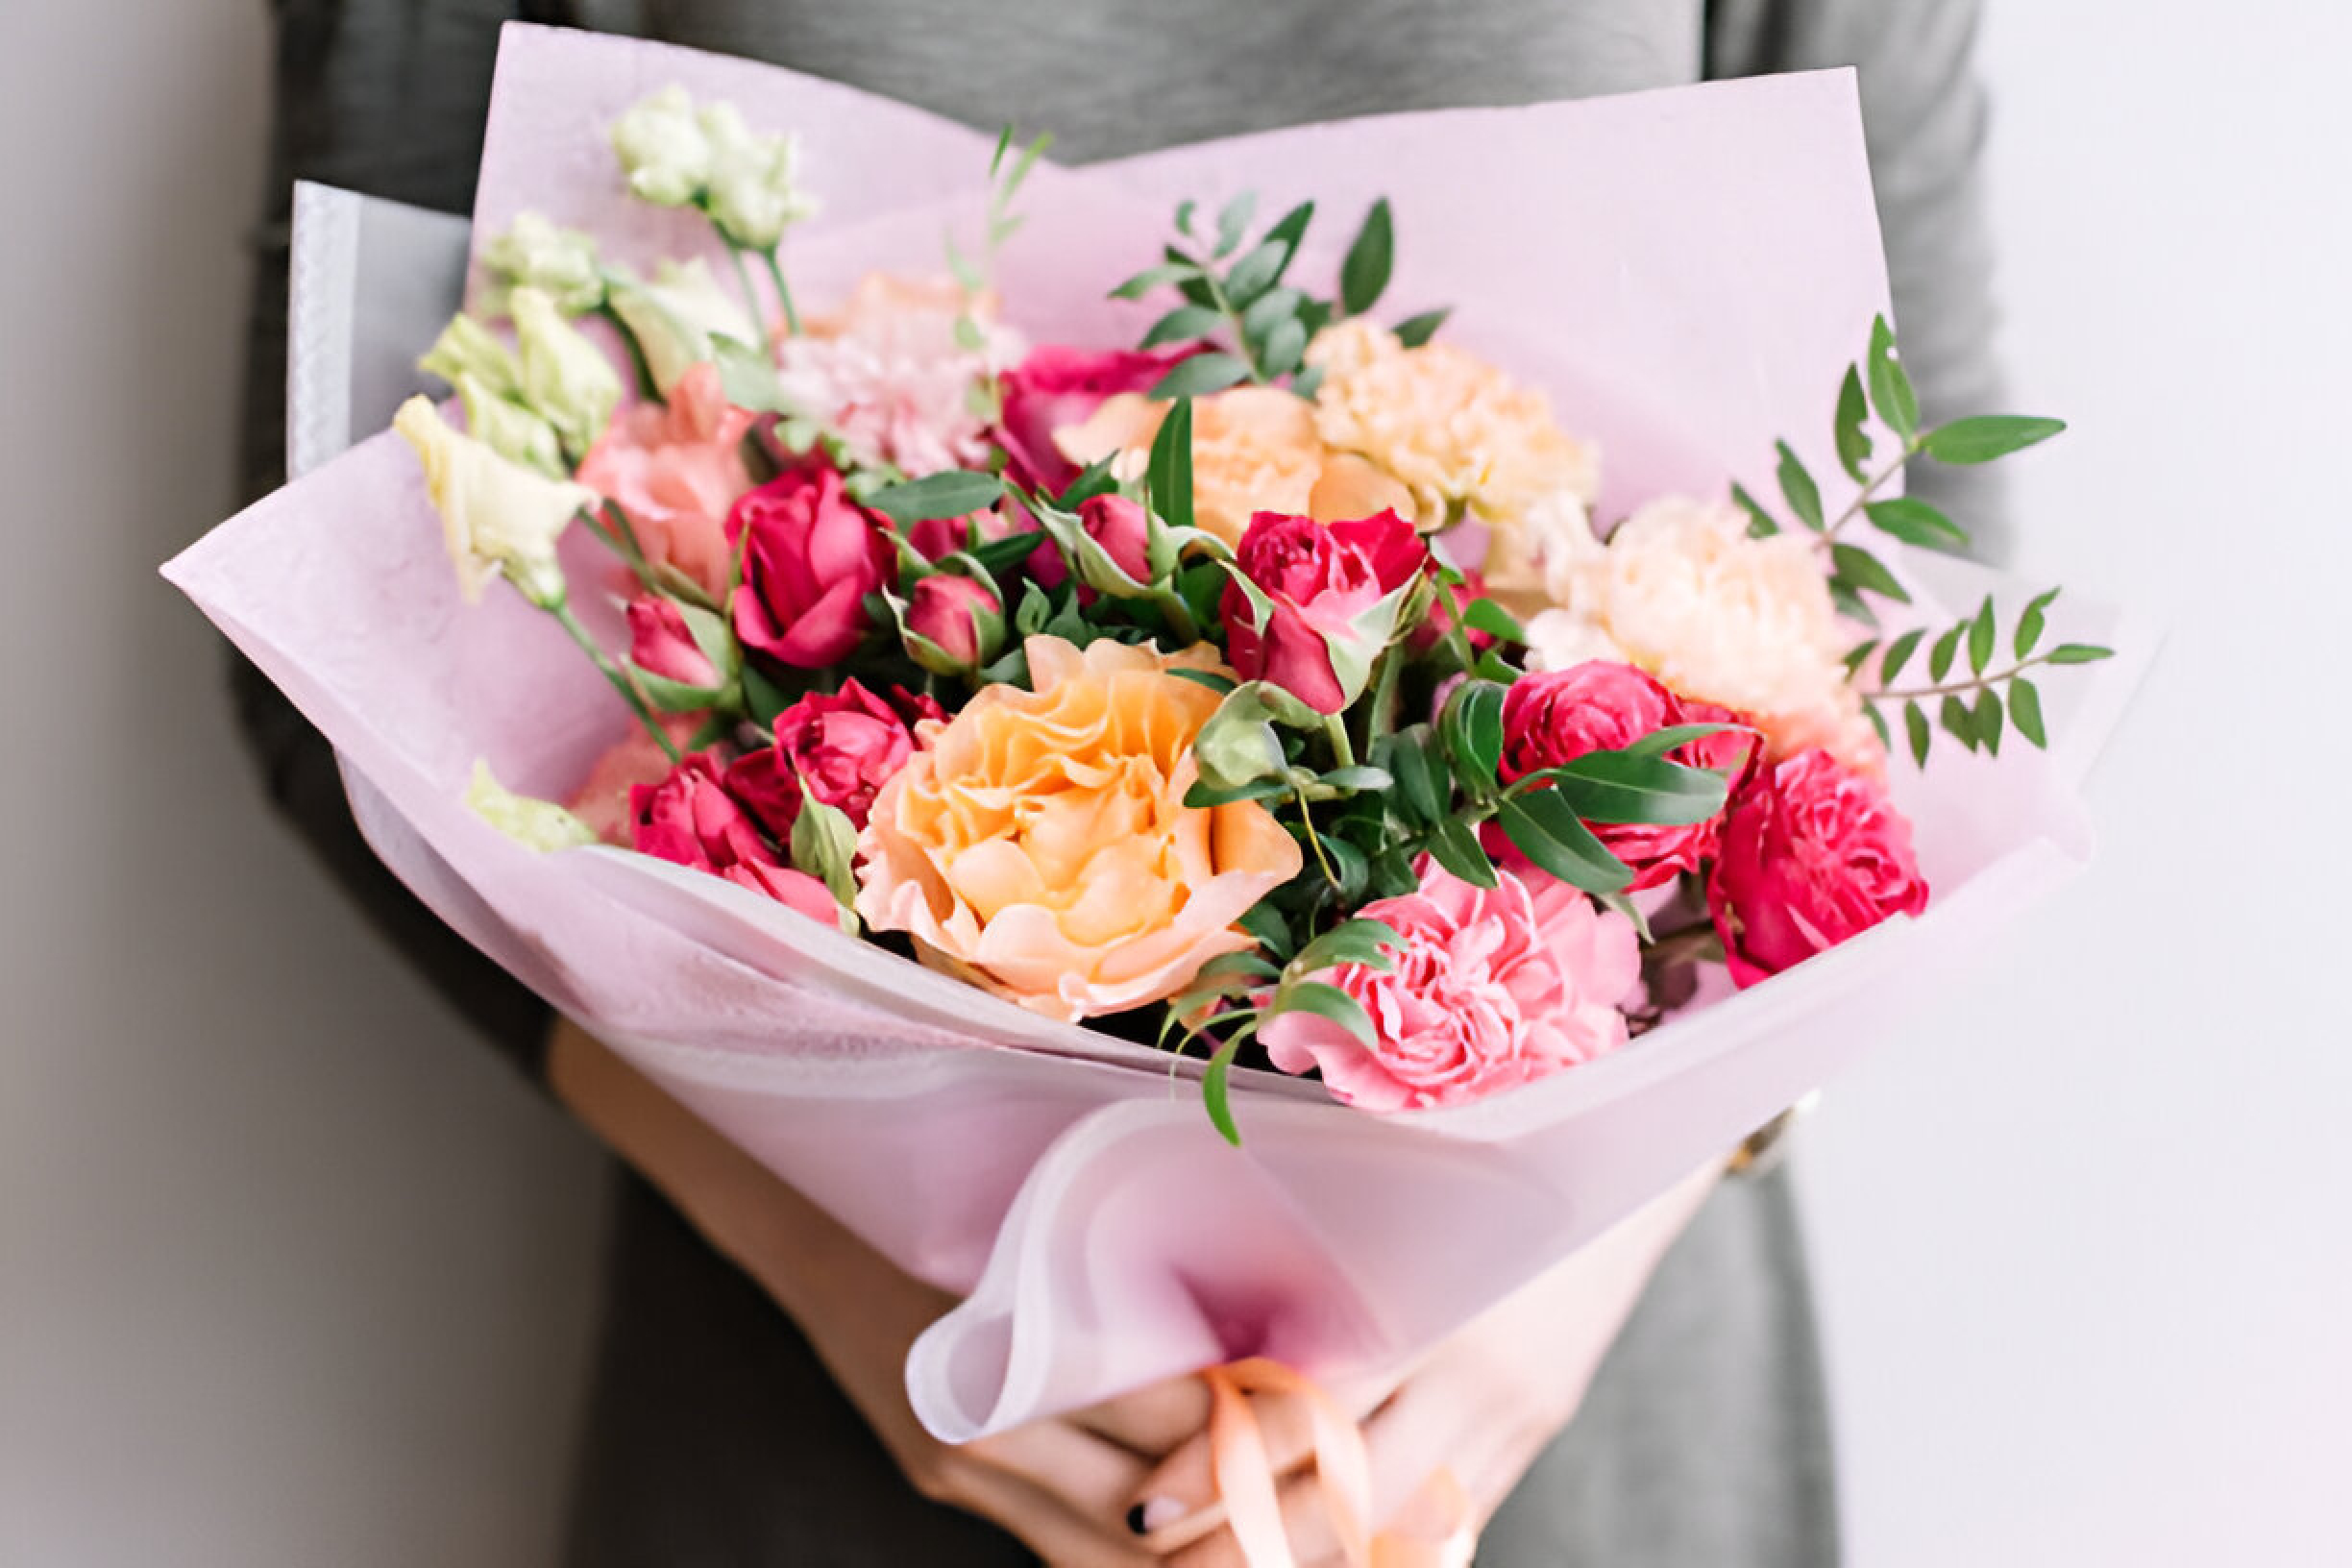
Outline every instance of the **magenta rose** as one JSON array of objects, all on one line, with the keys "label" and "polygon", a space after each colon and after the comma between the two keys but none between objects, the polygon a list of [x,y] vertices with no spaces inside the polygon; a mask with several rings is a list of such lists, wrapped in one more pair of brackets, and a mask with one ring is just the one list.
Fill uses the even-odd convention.
[{"label": "magenta rose", "polygon": [[1847,769],[1825,750],[1808,749],[1763,770],[1733,800],[1723,826],[1720,851],[1708,886],[1708,904],[1736,984],[1752,985],[1896,915],[1916,915],[1926,907],[1929,894],[1913,855],[1910,824],[1894,807],[1876,781]]},{"label": "magenta rose", "polygon": [[1375,1041],[1367,1047],[1352,1032],[1317,1014],[1278,1013],[1260,1034],[1275,1067],[1294,1074],[1315,1067],[1336,1099],[1371,1111],[1391,1112],[1467,1103],[1604,1055],[1626,1042],[1629,1028],[1621,1008],[1640,982],[1640,944],[1630,920],[1551,880],[1532,890],[1507,869],[1497,869],[1498,887],[1482,891],[1423,859],[1419,892],[1365,905],[1359,915],[1386,922],[1398,935],[1387,972],[1347,963],[1320,975],[1360,1003],[1373,1024]]},{"label": "magenta rose", "polygon": [[[1593,751],[1622,749],[1661,729],[1689,723],[1738,723],[1726,709],[1684,701],[1645,672],[1622,663],[1594,659],[1561,671],[1526,674],[1507,688],[1503,710],[1505,743],[1497,775],[1507,784],[1537,771],[1562,766]],[[1632,891],[1659,886],[1683,871],[1696,871],[1714,853],[1723,819],[1719,816],[1688,825],[1589,824],[1597,837],[1633,871]],[[1753,737],[1742,731],[1727,731],[1687,743],[1667,753],[1670,760],[1691,767],[1731,769],[1735,788],[1753,751]],[[1490,853],[1513,853],[1498,829],[1487,834]]]},{"label": "magenta rose", "polygon": [[838,694],[812,693],[780,711],[772,723],[775,744],[745,755],[727,770],[723,779],[729,792],[780,842],[787,842],[801,806],[801,779],[815,798],[843,810],[854,827],[864,828],[876,791],[902,767],[915,748],[907,721],[890,704],[851,678]]},{"label": "magenta rose", "polygon": [[839,907],[831,893],[818,879],[785,866],[756,823],[725,787],[717,761],[706,751],[686,756],[659,784],[635,786],[630,795],[630,845],[642,853],[721,876],[829,924],[838,922]]},{"label": "magenta rose", "polygon": [[625,614],[631,641],[629,660],[646,673],[690,687],[707,689],[721,685],[720,673],[694,639],[678,605],[667,599],[646,594],[629,602]]},{"label": "magenta rose", "polygon": [[1018,484],[1052,496],[1066,489],[1081,471],[1053,442],[1054,430],[1084,423],[1107,398],[1121,393],[1149,391],[1189,350],[1169,355],[1137,351],[1093,351],[1060,345],[1041,345],[1001,379],[1003,400],[997,438],[1008,455],[1007,476]]},{"label": "magenta rose", "polygon": [[733,625],[743,645],[799,669],[823,669],[845,659],[871,625],[864,600],[893,579],[895,553],[880,524],[846,497],[840,474],[821,464],[796,467],[738,499],[727,519],[727,537],[743,551],[743,580],[732,600]]},{"label": "magenta rose", "polygon": [[933,643],[954,666],[967,670],[991,656],[1003,638],[1002,604],[992,586],[970,577],[939,573],[915,583],[905,614],[907,630]]},{"label": "magenta rose", "polygon": [[1230,663],[1244,679],[1263,679],[1281,687],[1323,714],[1338,713],[1359,693],[1384,638],[1357,625],[1358,619],[1426,568],[1431,557],[1416,529],[1390,510],[1369,518],[1325,525],[1307,518],[1262,511],[1254,516],[1237,550],[1237,568],[1269,600],[1270,612],[1262,627],[1251,600],[1238,584],[1228,582],[1222,602]]}]

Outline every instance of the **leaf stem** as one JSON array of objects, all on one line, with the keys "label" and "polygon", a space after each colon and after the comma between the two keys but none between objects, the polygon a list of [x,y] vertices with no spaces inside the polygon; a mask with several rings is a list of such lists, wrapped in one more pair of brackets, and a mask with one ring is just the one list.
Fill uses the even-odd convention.
[{"label": "leaf stem", "polygon": [[1211,294],[1213,304],[1232,329],[1237,355],[1248,368],[1252,383],[1267,384],[1271,380],[1263,371],[1248,341],[1239,312],[1233,307],[1213,265],[1188,254],[1185,258],[1198,269],[1200,280]]},{"label": "leaf stem", "polygon": [[673,764],[682,761],[679,750],[654,715],[634,683],[579,623],[567,600],[558,600],[546,608],[590,658],[599,670],[623,697]]},{"label": "leaf stem", "polygon": [[1947,682],[1926,687],[1886,690],[1865,694],[1866,699],[1874,702],[1912,700],[1940,696],[1956,695],[1984,688],[2012,678],[2034,667],[2051,663],[2050,655],[2045,653],[2022,660],[2004,670],[1992,672],[1961,681]]},{"label": "leaf stem", "polygon": [[1328,883],[1335,890],[1342,885],[1329,858],[1312,820],[1309,800],[1303,789],[1296,789],[1294,794],[1309,845]]},{"label": "leaf stem", "polygon": [[1902,471],[1911,457],[1916,456],[1921,449],[1921,440],[1916,435],[1905,443],[1895,459],[1866,480],[1847,507],[1826,526],[1816,541],[1820,548],[1826,549],[1840,531],[1863,512],[1867,503],[1879,488]]}]

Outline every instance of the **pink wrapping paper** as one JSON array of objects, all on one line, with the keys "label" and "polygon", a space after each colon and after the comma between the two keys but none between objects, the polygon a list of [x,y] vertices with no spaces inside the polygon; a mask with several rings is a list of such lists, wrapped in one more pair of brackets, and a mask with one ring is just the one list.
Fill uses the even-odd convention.
[{"label": "pink wrapping paper", "polygon": [[[906,1269],[967,1299],[917,1343],[907,1372],[914,1408],[938,1436],[960,1442],[1211,1363],[1260,1353],[1340,1383],[1405,1360],[1737,1140],[1878,1040],[1989,932],[2074,869],[2089,847],[2071,781],[2134,678],[2125,665],[2092,667],[2050,710],[2072,753],[1940,758],[1927,776],[1897,771],[1936,903],[1716,1007],[1677,1018],[1618,1054],[1474,1107],[1377,1119],[1332,1103],[1312,1082],[1237,1073],[1237,1150],[1210,1129],[1186,1062],[1042,1019],[706,876],[607,848],[534,856],[476,820],[460,797],[477,755],[514,789],[562,797],[628,721],[560,632],[506,592],[462,607],[412,456],[380,434],[212,531],[165,571],[339,747],[361,825],[383,858],[449,922]],[[1213,202],[1254,184],[1270,210],[1308,194],[1341,233],[1375,194],[1392,200],[1400,237],[1392,312],[1458,303],[1454,334],[1554,392],[1564,425],[1603,446],[1605,518],[1661,490],[1719,493],[1732,476],[1767,481],[1774,437],[1787,433],[1824,474],[1828,405],[1886,291],[1850,75],[1825,72],[1530,109],[1398,115],[1212,143],[1083,172],[1040,168],[999,268],[1010,318],[1039,339],[1130,342],[1149,309],[1103,300],[1105,286],[1149,261],[1175,198]],[[736,102],[757,128],[800,130],[828,213],[787,245],[796,291],[818,309],[868,269],[932,265],[943,222],[975,216],[992,137],[796,73],[640,43],[513,26],[502,50],[474,231],[478,246],[526,206],[600,234],[609,255],[639,263],[703,245],[697,222],[625,200],[600,133],[630,101],[669,82]],[[1923,577],[1975,594],[1988,575],[1940,562]],[[596,546],[576,539],[575,582],[592,581]]]}]

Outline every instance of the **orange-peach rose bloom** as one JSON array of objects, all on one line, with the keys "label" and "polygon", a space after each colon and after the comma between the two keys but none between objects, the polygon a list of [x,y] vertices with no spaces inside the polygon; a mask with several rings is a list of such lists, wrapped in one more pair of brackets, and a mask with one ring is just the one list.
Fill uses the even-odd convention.
[{"label": "orange-peach rose bloom", "polygon": [[1220,700],[1210,689],[1167,672],[1215,666],[1206,647],[1172,655],[1101,640],[1082,650],[1058,638],[1031,637],[1026,646],[1034,691],[991,685],[948,722],[921,726],[925,746],[879,792],[860,844],[858,914],[874,929],[909,932],[924,960],[1043,1015],[1067,1022],[1133,1008],[1176,994],[1209,959],[1255,944],[1235,923],[1254,903],[1301,870],[1300,847],[1263,806],[1252,801],[1197,809],[1182,804],[1197,774],[1190,745]]}]

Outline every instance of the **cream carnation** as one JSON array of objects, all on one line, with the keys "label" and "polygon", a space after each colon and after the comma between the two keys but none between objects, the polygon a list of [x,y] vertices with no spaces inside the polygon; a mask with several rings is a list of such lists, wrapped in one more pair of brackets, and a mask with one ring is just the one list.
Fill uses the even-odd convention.
[{"label": "cream carnation", "polygon": [[1529,625],[1532,661],[1540,669],[1564,669],[1589,658],[1615,658],[1645,669],[1683,697],[1719,704],[1752,717],[1776,757],[1816,746],[1872,772],[1882,764],[1882,751],[1862,717],[1859,697],[1846,680],[1842,658],[1845,643],[1812,539],[1801,534],[1751,538],[1744,512],[1731,505],[1669,497],[1645,505],[1612,533],[1605,547],[1567,562],[1552,586],[1562,607],[1538,616]]}]

